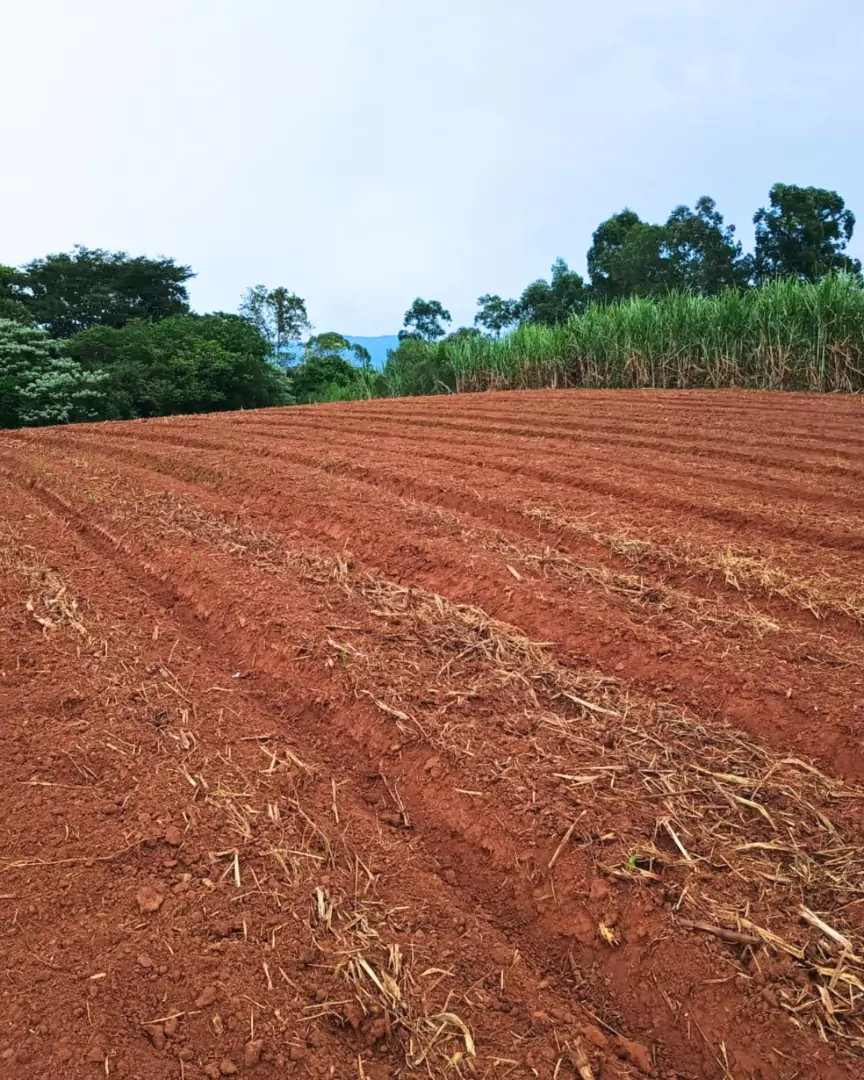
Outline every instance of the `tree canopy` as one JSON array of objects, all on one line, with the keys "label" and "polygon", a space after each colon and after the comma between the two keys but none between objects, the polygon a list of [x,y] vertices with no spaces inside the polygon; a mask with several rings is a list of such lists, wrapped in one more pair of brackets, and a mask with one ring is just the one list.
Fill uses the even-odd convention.
[{"label": "tree canopy", "polygon": [[304,348],[304,362],[323,356],[338,355],[350,359],[353,363],[362,367],[371,364],[371,357],[369,351],[362,345],[350,343],[344,336],[336,332],[327,332],[309,337]]},{"label": "tree canopy", "polygon": [[186,283],[194,275],[189,267],[180,265],[170,258],[132,257],[125,253],[76,246],[72,252],[50,254],[24,266],[15,285],[16,296],[27,308],[33,320],[56,338],[68,338],[80,331],[98,325],[120,328],[136,318],[153,322],[189,311]]},{"label": "tree canopy", "polygon": [[663,227],[643,222],[635,212],[625,209],[600,224],[593,234],[592,245],[587,254],[587,262],[594,298],[602,302],[609,302],[629,296],[657,296],[669,288],[669,268],[664,249],[666,235]]},{"label": "tree canopy", "polygon": [[290,387],[284,372],[268,361],[268,343],[242,317],[226,314],[174,316],[152,325],[140,319],[119,329],[95,327],[76,335],[67,345],[70,355],[88,370],[103,370],[107,375],[108,414],[120,419],[269,406],[290,402]]},{"label": "tree canopy", "polygon": [[[169,258],[152,258],[77,246],[71,253],[51,254],[18,268],[0,265],[0,321],[3,327],[0,355],[0,426],[67,422],[82,419],[122,419],[292,403],[290,380],[280,365],[294,359],[289,350],[310,327],[304,300],[283,287],[269,290],[261,285],[248,291],[241,314],[191,314],[185,285],[193,271]],[[361,365],[370,359],[363,348],[352,349],[340,336],[339,342]]]},{"label": "tree canopy", "polygon": [[452,317],[439,301],[427,301],[418,297],[404,315],[404,327],[399,336],[401,340],[412,337],[419,337],[427,341],[434,341],[444,336],[446,332],[445,325],[452,323]]},{"label": "tree canopy", "polygon": [[299,404],[323,400],[338,400],[346,397],[369,396],[373,376],[370,353],[362,345],[350,343],[344,336],[335,332],[327,332],[309,338],[305,345],[302,362],[290,371],[293,395]]},{"label": "tree canopy", "polygon": [[[862,288],[861,263],[846,252],[855,229],[855,216],[835,190],[778,183],[770,189],[768,204],[755,212],[755,251],[748,255],[710,196],[702,195],[693,206],[677,205],[662,224],[644,220],[630,207],[613,214],[595,228],[587,255],[588,281],[558,257],[548,277],[529,282],[517,300],[488,292],[478,297],[474,325],[451,330],[452,316],[440,301],[417,297],[405,313],[399,348],[390,353],[383,372],[374,371],[368,351],[336,332],[313,334],[304,299],[284,286],[255,285],[243,295],[238,315],[190,313],[187,286],[193,271],[172,259],[81,246],[35,259],[23,266],[0,266],[0,425],[9,426],[90,419],[143,417],[374,395],[379,392],[425,393],[456,389],[458,383],[449,368],[473,349],[494,366],[506,342],[495,339],[517,326],[517,339],[533,340],[531,326],[551,330],[590,308],[631,300],[687,304],[695,298],[720,296],[732,304],[754,287],[819,283],[845,297]],[[654,310],[642,303],[629,305],[628,312]]]},{"label": "tree canopy", "polygon": [[634,296],[658,297],[674,289],[702,295],[714,295],[725,287],[746,285],[752,269],[734,235],[734,226],[726,226],[714,200],[705,195],[698,199],[694,210],[682,204],[673,210],[663,226],[644,222],[628,208],[603,222],[593,234],[593,242],[587,256],[593,296],[603,303]]},{"label": "tree canopy", "polygon": [[717,211],[715,201],[706,195],[698,199],[694,210],[682,205],[674,208],[665,225],[664,254],[669,261],[668,284],[672,287],[706,296],[715,295],[725,287],[746,285],[752,272],[752,260],[744,256],[741,243],[735,239],[735,226],[725,226],[723,216]]},{"label": "tree canopy", "polygon": [[11,267],[0,265],[0,319],[9,319],[20,323],[31,324],[33,320],[29,310],[21,297],[21,289],[24,278],[23,272]]},{"label": "tree canopy", "polygon": [[292,392],[298,403],[306,403],[338,396],[334,391],[344,391],[355,384],[357,377],[357,370],[351,362],[336,352],[311,356],[302,362],[292,373]]},{"label": "tree canopy", "polygon": [[551,281],[540,279],[527,286],[516,305],[515,309],[520,321],[537,323],[549,326],[555,325],[584,310],[588,297],[583,278],[577,273],[569,269],[568,264],[560,258],[555,261],[551,269]]},{"label": "tree canopy", "polygon": [[475,326],[480,327],[493,334],[498,335],[518,322],[520,313],[518,301],[511,299],[505,299],[498,295],[486,294],[478,298],[477,303],[479,309],[474,319]]},{"label": "tree canopy", "polygon": [[287,365],[294,359],[294,349],[301,340],[304,332],[312,330],[304,300],[283,286],[270,289],[263,285],[256,285],[248,290],[241,302],[240,313],[259,333],[268,344],[271,357],[280,364]]},{"label": "tree canopy", "polygon": [[837,192],[819,188],[780,184],[774,184],[769,195],[769,207],[759,209],[753,219],[756,228],[755,269],[757,280],[781,276],[786,276],[815,282],[830,272],[844,272],[861,273],[861,262],[845,255],[845,250],[854,233],[855,217]]}]

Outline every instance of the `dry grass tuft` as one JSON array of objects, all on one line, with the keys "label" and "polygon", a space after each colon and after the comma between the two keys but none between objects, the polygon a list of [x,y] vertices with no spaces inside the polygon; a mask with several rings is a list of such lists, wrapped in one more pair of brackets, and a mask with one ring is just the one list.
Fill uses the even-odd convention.
[{"label": "dry grass tuft", "polygon": [[[417,973],[413,949],[408,956],[397,943],[388,943],[378,930],[387,922],[371,922],[371,908],[346,897],[341,903],[320,886],[315,890],[310,924],[316,932],[316,945],[335,959],[334,972],[350,996],[348,1001],[340,1001],[338,1017],[345,1019],[361,1031],[370,1045],[382,1039],[399,1041],[409,1066],[429,1069],[436,1062],[459,1074],[459,1067],[466,1057],[475,1057],[475,1043],[470,1027],[451,1007],[451,993],[437,1007],[429,998],[429,986],[442,986],[450,975],[444,968],[433,967]],[[435,984],[429,984],[429,975],[436,975]],[[322,1010],[331,1007],[326,1003],[315,1008]]]},{"label": "dry grass tuft", "polygon": [[541,553],[530,553],[525,546],[502,540],[494,546],[501,552],[530,566],[542,576],[594,585],[608,592],[616,594],[633,604],[661,611],[689,626],[708,625],[731,637],[746,634],[761,638],[780,629],[779,624],[756,611],[730,608],[724,603],[712,599],[696,597],[682,590],[659,583],[652,583],[637,575],[618,572],[605,567],[584,564],[548,546]]},{"label": "dry grass tuft", "polygon": [[593,519],[564,514],[548,508],[528,506],[523,511],[526,517],[589,538],[632,564],[657,563],[669,567],[681,567],[710,578],[720,575],[726,584],[742,593],[750,592],[783,599],[821,619],[831,615],[842,615],[864,625],[864,591],[830,575],[816,572],[812,578],[805,578],[763,558],[736,551],[730,547],[715,549],[701,549],[688,539],[662,540],[636,535],[628,528],[613,532],[599,529]]},{"label": "dry grass tuft", "polygon": [[0,565],[24,580],[31,591],[26,604],[26,609],[37,623],[47,632],[66,627],[89,642],[90,635],[79,610],[78,603],[59,574],[44,562],[35,549],[20,545],[10,531],[4,530],[0,534]]}]

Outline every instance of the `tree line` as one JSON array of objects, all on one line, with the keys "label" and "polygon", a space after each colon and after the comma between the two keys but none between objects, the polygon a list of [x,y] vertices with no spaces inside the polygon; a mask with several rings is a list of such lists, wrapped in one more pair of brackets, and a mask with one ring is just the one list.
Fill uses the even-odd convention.
[{"label": "tree line", "polygon": [[194,271],[170,258],[152,258],[83,247],[44,256],[18,268],[0,265],[0,427],[106,419],[124,419],[385,395],[401,386],[447,389],[426,345],[484,338],[495,341],[514,327],[557,327],[586,312],[639,299],[658,302],[677,293],[703,298],[758,288],[779,279],[813,283],[838,274],[854,275],[860,284],[861,264],[846,254],[856,218],[835,191],[778,184],[771,189],[768,205],[755,212],[755,251],[746,253],[710,197],[701,197],[693,208],[677,206],[662,225],[644,222],[627,208],[597,226],[587,255],[588,281],[558,258],[549,279],[536,280],[514,299],[488,294],[480,296],[474,325],[448,333],[451,317],[440,302],[418,298],[405,314],[400,344],[381,373],[372,370],[368,352],[334,332],[313,335],[304,299],[284,287],[253,286],[243,297],[237,313],[193,314],[187,288]]},{"label": "tree line", "polygon": [[187,285],[194,272],[171,258],[151,258],[77,246],[72,252],[47,255],[19,268],[0,266],[0,428],[93,420],[138,418],[290,404],[332,396],[332,385],[351,383],[370,369],[369,352],[334,333],[312,335],[304,300],[284,288],[251,287],[242,299],[238,313],[195,314],[190,308]]},{"label": "tree line", "polygon": [[[702,296],[715,296],[727,288],[748,289],[781,278],[815,282],[830,274],[861,272],[861,262],[845,254],[855,228],[855,218],[837,191],[776,183],[769,192],[769,203],[754,213],[755,244],[753,253],[745,253],[734,226],[726,224],[713,199],[703,195],[693,207],[676,206],[663,225],[646,222],[627,208],[598,225],[587,253],[588,282],[559,257],[552,267],[550,280],[540,279],[529,284],[517,300],[486,293],[478,299],[474,327],[457,329],[456,334],[486,333],[496,335],[522,324],[554,326],[584,312],[591,303],[608,304],[636,297],[656,299],[676,291]],[[433,341],[445,336],[452,317],[439,302],[418,298],[406,313],[401,338]]]}]

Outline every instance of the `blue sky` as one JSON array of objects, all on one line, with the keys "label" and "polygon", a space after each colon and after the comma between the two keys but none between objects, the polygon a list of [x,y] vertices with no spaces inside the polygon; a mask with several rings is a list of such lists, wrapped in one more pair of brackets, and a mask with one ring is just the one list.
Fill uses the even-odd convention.
[{"label": "blue sky", "polygon": [[864,46],[864,7],[859,0],[627,0],[604,4],[567,0],[317,0],[153,0],[143,5],[110,0],[4,0],[0,51],[6,106],[0,113],[0,261],[14,264],[76,243],[172,255],[196,268],[192,299],[197,310],[234,310],[246,285],[283,284],[304,296],[315,328],[362,335],[393,333],[414,296],[441,299],[459,323],[469,323],[482,292],[516,295],[560,255],[581,271],[595,225],[627,204],[649,220],[663,220],[673,206],[709,193],[748,243],[752,216],[775,181],[835,187],[862,221],[851,252],[864,256],[864,113],[859,70]]}]

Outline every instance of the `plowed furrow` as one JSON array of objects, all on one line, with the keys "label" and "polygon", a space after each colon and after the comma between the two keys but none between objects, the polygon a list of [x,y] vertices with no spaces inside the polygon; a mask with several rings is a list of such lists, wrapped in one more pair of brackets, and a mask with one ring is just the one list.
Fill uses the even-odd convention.
[{"label": "plowed furrow", "polygon": [[[639,449],[654,449],[653,457],[627,453],[636,443],[618,443],[614,458],[593,437],[556,441],[544,435],[531,442],[516,436],[507,439],[508,451],[523,449],[539,463],[546,461],[568,466],[581,473],[587,468],[602,466],[606,475],[628,475],[638,460],[640,471],[661,479],[672,477],[678,485],[691,486],[698,484],[709,491],[728,489],[732,492],[775,497],[779,487],[793,490],[796,504],[812,503],[847,512],[854,509],[864,512],[864,503],[856,498],[864,473],[843,465],[823,466],[802,460],[794,470],[780,459],[764,458],[749,461],[758,477],[749,476],[740,469],[724,469],[721,459],[711,451],[705,451],[712,464],[697,463],[683,470],[679,457],[690,453],[685,445],[656,449],[640,443]],[[307,445],[316,440],[328,443],[338,434],[340,446],[364,449],[373,437],[377,448],[390,450],[396,454],[415,453],[436,456],[441,448],[452,445],[452,435],[406,432],[401,425],[381,426],[340,424],[336,427],[318,421],[304,423],[279,434],[283,441]],[[486,436],[467,434],[459,443],[471,455],[483,449],[486,466],[495,466],[497,458]],[[273,431],[256,424],[248,424],[239,429],[247,439],[272,440]],[[819,476],[831,476],[831,491],[818,481]]]},{"label": "plowed furrow", "polygon": [[[789,612],[762,614],[733,591],[735,606],[666,584],[661,574],[653,585],[650,577],[623,574],[594,560],[584,546],[603,548],[583,532],[577,557],[512,540],[472,518],[453,518],[400,499],[386,499],[377,507],[395,524],[403,516],[406,523],[382,536],[363,527],[364,516],[375,510],[375,497],[363,484],[342,480],[337,492],[328,478],[281,472],[267,483],[260,475],[245,477],[220,500],[227,511],[245,506],[256,528],[291,527],[301,535],[340,552],[347,546],[401,581],[436,588],[463,602],[478,602],[507,619],[517,619],[530,635],[559,643],[569,654],[611,671],[626,667],[634,681],[650,692],[660,687],[701,710],[721,708],[747,727],[772,715],[771,738],[784,746],[791,737],[802,751],[830,762],[845,775],[858,775],[861,759],[856,739],[836,738],[834,725],[842,716],[842,702],[823,702],[819,689],[845,668],[844,680],[851,693],[859,683],[860,647],[807,627],[808,615],[789,623]],[[131,516],[123,525],[124,533],[139,510],[134,492],[158,491],[167,477],[142,474],[130,487],[119,478],[106,477],[108,508],[125,499]],[[758,676],[753,662],[752,643],[765,653],[765,677]],[[515,515],[528,538],[533,533],[532,515]],[[472,548],[471,575],[465,579],[461,550]],[[92,511],[86,483],[76,491],[78,501]],[[815,728],[808,720],[814,709],[821,710],[824,723]],[[197,492],[181,481],[178,490]],[[686,666],[681,663],[682,649],[689,658]],[[283,495],[287,483],[294,494]],[[727,687],[718,699],[718,685]]]},{"label": "plowed furrow", "polygon": [[[695,478],[702,476],[701,459],[707,459],[718,471],[711,478],[748,490],[759,490],[760,481],[747,475],[754,473],[760,478],[770,469],[782,483],[793,484],[801,490],[801,498],[806,498],[809,491],[815,502],[832,498],[822,489],[808,487],[806,480],[822,475],[849,487],[850,493],[860,481],[862,473],[857,460],[848,457],[845,451],[830,451],[830,461],[819,455],[807,456],[804,447],[794,455],[785,457],[742,450],[740,437],[726,449],[678,439],[668,443],[630,438],[625,431],[619,430],[614,437],[597,436],[590,427],[581,426],[568,434],[559,430],[530,431],[519,428],[480,428],[463,426],[456,428],[462,446],[479,445],[487,452],[504,438],[512,446],[523,445],[532,456],[543,457],[575,456],[581,460],[608,459],[610,447],[616,451],[610,465],[624,470],[631,460],[639,460],[641,466],[662,475],[686,476],[679,459],[696,458],[691,470]],[[370,423],[369,417],[359,421],[340,420],[338,427],[339,435],[367,440],[371,437],[411,444],[428,445],[453,443],[453,432],[444,425],[434,425],[424,422],[412,426],[399,417],[382,417],[383,423]],[[325,433],[335,430],[320,414],[315,413],[287,425],[277,419],[270,423],[250,422],[234,425],[245,436],[261,435],[267,438],[302,439],[306,433]],[[191,433],[201,429],[191,424],[186,429]],[[677,469],[666,462],[678,460]],[[723,469],[731,475],[724,479]]]},{"label": "plowed furrow", "polygon": [[[426,460],[432,462],[423,470],[428,474],[437,473],[445,483],[452,472],[451,466],[458,466],[461,477],[474,477],[474,484],[492,490],[509,487],[514,478],[536,486],[545,485],[562,493],[581,492],[593,497],[611,497],[641,508],[648,506],[655,511],[685,512],[692,518],[727,528],[733,527],[759,538],[775,540],[792,539],[839,552],[860,552],[864,547],[859,518],[818,512],[805,504],[797,508],[793,525],[781,503],[777,510],[764,503],[753,504],[759,509],[742,510],[738,499],[731,496],[718,496],[711,500],[689,497],[682,487],[680,496],[654,486],[607,481],[603,469],[596,470],[594,479],[581,471],[532,466],[521,459],[497,460],[481,467],[474,458],[436,448]],[[273,459],[286,454],[300,460],[303,455],[256,442],[232,446],[232,453]],[[222,444],[211,439],[161,435],[160,442],[180,448],[218,450]],[[127,432],[137,439],[139,430],[129,428]],[[331,468],[337,468],[340,457],[335,456]],[[356,468],[353,459],[347,468]],[[328,450],[333,444],[332,438],[327,444]]]},{"label": "plowed furrow", "polygon": [[[459,410],[458,419],[434,419],[426,412],[372,413],[357,417],[357,423],[365,426],[377,420],[381,428],[395,427],[422,432],[457,432],[466,436],[519,437],[530,440],[543,439],[570,442],[575,441],[706,456],[754,465],[773,463],[795,470],[821,467],[833,472],[836,462],[842,462],[839,472],[861,465],[864,440],[855,438],[856,429],[838,432],[836,443],[826,443],[806,430],[778,431],[774,437],[753,438],[752,429],[729,430],[715,435],[708,429],[699,441],[693,440],[693,428],[685,426],[663,433],[656,421],[639,425],[629,416],[607,425],[587,415],[574,422],[553,423],[551,417],[543,423],[527,423],[522,414],[514,413],[510,419],[499,414]],[[325,414],[311,408],[290,419],[291,428],[301,429],[321,423]],[[271,432],[286,427],[284,418],[275,416],[271,419],[254,419],[251,423]],[[245,428],[250,421],[234,423],[239,430]],[[341,422],[349,427],[350,419],[346,416]],[[795,448],[795,455],[788,454],[790,446]]]},{"label": "plowed furrow", "polygon": [[[135,644],[135,630],[125,625],[119,640],[106,625],[107,612],[86,603],[88,624],[104,635],[94,648],[94,664],[112,695],[133,690],[143,701],[138,713],[108,735],[136,756],[156,750],[160,757],[159,799],[132,802],[182,824],[181,866],[195,865],[196,852],[223,851],[228,873],[208,877],[210,934],[218,941],[226,918],[232,958],[219,998],[252,994],[260,1033],[277,1047],[282,1042],[279,1019],[296,1009],[289,1040],[306,1049],[310,1030],[346,1071],[375,1047],[368,1039],[376,1014],[389,1022],[382,1044],[398,1069],[421,1055],[428,1043],[433,1075],[445,1068],[448,1054],[465,1058],[469,1032],[483,1063],[504,1058],[545,1061],[568,1034],[573,1045],[580,1027],[599,1013],[621,1023],[614,1000],[597,980],[600,995],[581,1006],[549,988],[559,970],[572,982],[565,954],[521,939],[522,918],[506,906],[496,911],[496,931],[477,909],[470,875],[450,884],[444,870],[458,864],[451,840],[443,862],[416,850],[423,822],[395,829],[382,823],[392,811],[393,782],[372,758],[347,767],[340,743],[320,744],[321,719],[332,712],[260,677],[248,693],[239,685],[214,703],[208,682],[225,682],[227,666],[215,646],[217,635],[204,634],[215,669],[200,672],[201,610],[151,571],[136,565],[134,576],[145,598],[136,612],[145,632]],[[102,849],[121,852],[104,864],[134,883],[155,881],[169,897],[171,919],[179,920],[201,903],[199,878],[177,872],[166,875],[175,887],[173,897],[155,857],[164,843],[154,822],[156,837],[129,844],[120,813],[111,813],[119,836],[104,832],[94,858],[98,867]],[[5,878],[31,896],[73,868],[78,888],[86,887],[96,838],[77,837],[57,861],[41,842],[30,848],[20,835],[13,855],[0,851]],[[106,534],[83,524],[59,499],[40,489],[35,496],[89,545],[86,562],[104,558],[100,587],[131,579],[124,555]],[[137,1054],[149,1060],[148,1076],[166,1076],[161,1028],[148,1019],[166,1013],[145,989],[140,1004]],[[101,1002],[102,1040],[110,1066],[126,1032],[109,1004]],[[129,977],[128,950],[117,941],[101,957],[112,983]],[[150,630],[161,626],[172,668],[143,669],[142,653],[159,654]],[[184,995],[201,991],[184,985],[183,960],[174,961],[174,1009],[183,1017]],[[366,1006],[357,1036],[347,1021],[335,1025],[347,1000]],[[206,1057],[206,1024],[195,1024],[183,1026]],[[110,800],[123,778],[104,776],[97,797]],[[225,712],[246,717],[252,739],[225,722]],[[396,1002],[371,979],[387,977],[401,988]],[[530,1023],[539,1004],[554,1018],[545,1026]],[[25,533],[9,559],[30,559]],[[221,1053],[241,1059],[245,1050],[235,1037]],[[197,670],[197,688],[179,677],[191,662]],[[529,1027],[515,1039],[507,1029],[523,1017]],[[438,976],[424,993],[422,971],[432,968]],[[533,963],[551,963],[544,987]],[[289,911],[300,927],[299,936],[283,924]],[[609,1061],[615,1075],[633,1075],[613,1058]],[[393,949],[401,942],[400,970],[393,968]],[[45,630],[54,638],[64,630],[57,621]],[[70,664],[80,664],[72,635]],[[96,765],[95,755],[82,747],[86,763]],[[498,993],[478,989],[498,980]],[[315,1002],[338,1000],[323,1010]],[[74,578],[75,562],[64,568]]]},{"label": "plowed furrow", "polygon": [[[160,1079],[252,1070],[261,1075],[530,1075],[786,1077],[790,1058],[806,1079],[853,1080],[864,1045],[864,794],[836,777],[864,775],[860,733],[862,666],[858,401],[791,395],[585,392],[441,398],[11,433],[0,438],[0,707],[12,721],[0,727],[0,908],[10,1010],[0,1018],[0,1049],[24,1079],[90,1070]],[[62,1009],[47,972],[68,986],[69,1014]]]},{"label": "plowed furrow", "polygon": [[[567,724],[566,714],[553,721],[540,718],[540,730],[535,729],[533,741],[541,760],[532,764],[531,760],[520,761],[518,768],[509,771],[510,775],[499,776],[500,759],[490,745],[487,758],[486,744],[481,733],[483,710],[473,718],[469,715],[446,717],[446,708],[443,717],[439,710],[422,710],[421,699],[398,697],[393,680],[400,667],[395,654],[388,652],[381,655],[380,665],[373,653],[368,655],[369,665],[363,662],[364,651],[372,648],[368,638],[347,635],[351,644],[340,644],[331,638],[324,638],[323,631],[328,627],[320,626],[321,637],[337,654],[346,653],[348,659],[343,655],[343,665],[351,669],[356,661],[357,672],[346,677],[355,694],[367,692],[372,695],[385,719],[385,727],[392,724],[392,717],[404,721],[403,737],[412,737],[416,734],[412,729],[414,723],[421,734],[420,743],[427,742],[430,748],[448,757],[448,775],[453,777],[457,792],[468,791],[461,786],[472,781],[464,772],[467,762],[470,762],[474,783],[481,793],[491,783],[498,783],[496,790],[500,807],[499,816],[503,827],[505,822],[523,822],[522,833],[516,832],[501,846],[490,845],[490,839],[487,834],[481,842],[482,831],[472,827],[462,828],[464,842],[480,846],[481,850],[491,854],[492,862],[501,861],[509,844],[515,845],[510,850],[532,837],[532,850],[539,853],[545,851],[551,861],[555,853],[552,849],[556,837],[566,827],[567,811],[563,805],[559,810],[554,801],[554,783],[551,790],[548,785],[548,765],[542,762],[556,761],[554,755],[550,760],[549,755],[557,752],[552,748],[558,746],[557,753],[561,753],[560,739],[565,729],[559,729],[559,724]],[[200,540],[215,542],[233,551],[235,557],[250,553],[253,557],[252,562],[265,571],[270,569],[267,564],[269,539],[254,535],[248,536],[241,531],[234,531],[226,523],[195,511],[189,518],[183,518],[183,508],[175,505],[166,519],[169,527],[161,532],[157,549],[161,552],[163,563],[174,567],[172,577],[176,585],[182,565],[189,565],[191,553],[200,548]],[[230,577],[236,581],[240,590],[235,596],[232,590],[221,590],[218,594],[209,587],[210,576],[215,570],[215,576],[224,580],[225,574],[219,572],[218,561],[208,554],[207,559],[207,568],[196,572],[198,583],[191,583],[180,591],[193,600],[199,618],[208,623],[217,618],[222,618],[221,633],[232,646],[240,647],[240,641],[230,624],[224,623],[224,613],[232,612],[236,615],[240,609],[240,596],[253,596],[261,594],[261,587],[255,585],[255,574],[234,569]],[[364,589],[366,579],[360,575],[358,585],[352,587],[350,569],[338,561],[332,562],[322,561],[313,555],[302,554],[295,557],[289,555],[288,568],[291,574],[291,600],[292,612],[295,619],[299,613],[298,606],[303,593],[298,594],[296,577],[299,570],[301,587],[308,588],[310,583],[326,589],[333,581],[336,585],[345,584],[344,575],[348,574],[348,589],[343,594],[343,612],[352,617],[352,622],[363,622],[363,604],[357,605],[351,602],[356,595],[355,588]],[[584,681],[580,675],[554,674],[557,669],[551,667],[542,678],[565,679],[564,685],[572,685],[577,693],[587,695],[596,701],[599,694],[604,707],[597,706],[597,712],[615,716],[616,691],[611,687],[605,690],[602,684],[593,682],[590,676]],[[634,847],[649,851],[652,846],[652,834],[655,846],[657,838],[655,813],[653,804],[649,801],[646,805],[648,821],[640,812],[635,834],[621,838],[625,852]],[[282,646],[277,646],[277,639],[268,625],[266,637],[272,639],[266,657],[262,656],[261,647],[265,642],[260,639],[252,651],[252,663],[270,673],[282,668],[288,663],[289,655]],[[377,608],[396,602],[391,617],[399,622],[403,611],[395,597],[411,595],[397,588],[395,593],[388,594],[388,586],[371,579],[368,586],[372,590],[367,600]],[[405,785],[403,796],[407,800],[409,795],[418,799],[416,807],[418,820],[422,822],[424,804],[419,791],[414,797],[414,789],[410,784],[410,775],[416,775],[418,760],[403,762],[398,770],[394,765],[394,773]],[[506,629],[493,629],[495,634],[505,634],[497,646],[492,638],[494,648],[505,649],[504,653],[499,652],[499,662],[503,665],[502,674],[506,673],[508,664],[516,662],[513,658],[509,658],[509,650],[518,650],[515,655],[522,656],[525,650],[533,647],[516,638],[510,639],[506,637]],[[457,827],[456,807],[452,806],[444,791],[436,788],[435,799],[439,815],[443,815],[442,824],[445,832]],[[181,547],[173,549],[170,557],[167,544],[172,533],[176,528],[180,533],[187,532],[194,545],[183,556]],[[404,638],[400,633],[397,646],[404,666],[413,667],[414,661],[419,660],[421,653],[414,656],[410,638]],[[633,806],[640,798],[638,791],[627,791],[623,776],[618,774],[617,769],[626,770],[626,766],[613,765],[613,772],[616,777],[619,794],[616,798],[627,799]],[[541,908],[533,911],[530,921],[552,936],[556,922]],[[579,871],[579,858],[576,866],[569,871],[577,874],[576,882],[566,890],[574,889],[575,895],[579,895],[588,886],[590,870],[586,867]],[[431,618],[427,631],[434,634],[435,612],[442,613],[433,603],[430,615],[414,612],[409,598],[409,608],[404,610],[410,622],[416,616],[422,620],[424,625],[427,618]],[[508,720],[506,712],[496,720],[495,744],[499,746],[507,741]],[[361,708],[354,710],[350,720],[350,730],[355,732],[363,729],[368,722],[366,711]],[[689,776],[686,783],[681,779],[676,779],[672,762],[669,777],[671,792],[688,791],[694,780]],[[566,760],[562,757],[557,763],[559,768],[567,771],[567,781],[578,779],[572,774],[581,772],[576,759]],[[273,582],[267,589],[271,599],[269,610],[278,612],[281,606],[278,596],[278,585],[275,594]],[[444,609],[444,614],[447,618],[470,619],[476,618],[468,612],[464,616],[455,608],[451,616],[449,609]],[[587,731],[592,729],[587,719],[596,719],[596,712],[583,714],[581,724]],[[461,665],[457,661],[456,668],[448,674],[456,680],[453,691],[459,692],[458,669]],[[615,820],[615,814],[612,806],[607,806],[601,816],[607,820]],[[666,861],[661,849],[655,847],[657,866],[663,865]],[[140,552],[146,533],[139,532],[136,538],[136,550]],[[384,748],[383,735],[373,740],[373,748],[377,742],[379,754]],[[539,818],[533,819],[529,808],[533,806],[539,807],[542,812]],[[572,910],[569,918],[579,924],[579,908]],[[701,744],[707,745],[704,732],[700,728],[696,735]],[[725,756],[729,751],[718,746],[718,752],[724,761],[729,761]],[[633,749],[644,745],[643,735],[639,734]],[[236,550],[247,544],[259,545],[246,552]],[[484,696],[488,695],[497,681],[497,675],[486,689]],[[499,900],[495,916],[500,921],[503,917]],[[255,608],[248,605],[244,609],[256,618]],[[686,740],[686,727],[679,731],[678,738]],[[594,955],[586,940],[581,954],[584,962],[584,948]],[[539,854],[532,856],[532,862],[536,862],[547,856]],[[539,655],[531,660],[531,664],[544,663]],[[635,708],[634,719],[642,707],[631,704],[628,708]],[[724,739],[722,732],[718,730],[712,738]],[[565,743],[572,754],[577,744]],[[256,637],[256,627],[243,626],[244,631],[250,629]],[[595,777],[595,782],[603,777],[603,767]],[[614,849],[610,856],[611,866],[615,865]],[[589,819],[586,836],[592,836]],[[545,730],[545,725],[551,725],[551,736]],[[707,813],[704,806],[700,812],[700,819]],[[568,859],[562,866],[561,873],[565,873],[564,867],[570,863]],[[249,656],[250,647],[246,645],[245,658]],[[655,819],[655,826],[651,828],[647,822]],[[544,668],[535,669],[539,678]],[[331,720],[338,723],[339,716],[331,716]],[[707,904],[715,905],[715,900],[705,900]],[[412,811],[412,804],[406,800],[406,806]],[[319,656],[327,656],[326,647]],[[710,812],[717,813],[718,807],[713,807]],[[259,623],[257,634],[264,628]],[[563,899],[559,898],[559,905],[564,905]],[[754,828],[756,823],[751,821],[750,828]],[[256,616],[259,620],[263,612],[259,612]],[[428,753],[428,749],[421,751],[421,755]],[[340,636],[344,640],[346,635],[343,631]],[[574,700],[578,702],[583,699],[577,696]],[[775,813],[781,813],[780,808],[775,808]],[[818,889],[818,882],[814,882],[813,887]],[[745,748],[748,755],[754,751]],[[462,776],[458,764],[462,763]],[[590,703],[586,708],[595,709]],[[406,707],[410,708],[410,713],[405,711]],[[340,628],[345,632],[350,628]],[[565,680],[575,680],[570,684]],[[608,797],[600,802],[608,802]],[[683,810],[679,806],[678,815]],[[523,895],[522,903],[527,901]],[[374,613],[370,606],[369,613]],[[693,856],[687,855],[689,861]],[[109,534],[105,531],[106,540]],[[397,723],[396,728],[403,726]],[[530,800],[526,803],[530,792]],[[120,544],[121,548],[128,545]]]}]

